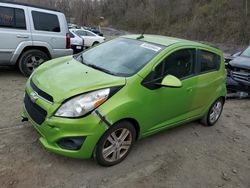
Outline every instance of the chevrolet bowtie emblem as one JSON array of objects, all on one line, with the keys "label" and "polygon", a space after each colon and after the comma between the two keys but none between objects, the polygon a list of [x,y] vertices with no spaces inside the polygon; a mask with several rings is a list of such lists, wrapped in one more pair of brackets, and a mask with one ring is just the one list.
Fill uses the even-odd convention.
[{"label": "chevrolet bowtie emblem", "polygon": [[33,103],[35,103],[38,98],[38,97],[37,93],[33,92],[30,93],[30,98]]}]

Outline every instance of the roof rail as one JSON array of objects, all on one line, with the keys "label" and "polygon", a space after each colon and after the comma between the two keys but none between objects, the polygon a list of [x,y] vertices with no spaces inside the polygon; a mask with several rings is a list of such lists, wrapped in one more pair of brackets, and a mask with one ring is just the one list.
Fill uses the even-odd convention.
[{"label": "roof rail", "polygon": [[13,2],[15,1],[5,0],[0,0],[0,3],[5,3],[9,4],[20,5],[30,7],[42,9],[53,11],[60,12],[62,12],[56,9],[48,8],[44,7],[31,4],[27,3]]}]

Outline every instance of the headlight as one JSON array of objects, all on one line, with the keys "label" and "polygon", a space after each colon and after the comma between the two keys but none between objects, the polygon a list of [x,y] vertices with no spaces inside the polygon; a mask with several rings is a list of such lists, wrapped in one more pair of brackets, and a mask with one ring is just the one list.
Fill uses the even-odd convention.
[{"label": "headlight", "polygon": [[109,96],[110,92],[110,88],[106,88],[108,89],[104,89],[95,91],[77,96],[71,99],[65,103],[59,108],[55,114],[55,116],[64,117],[79,117],[83,116],[89,112],[93,110],[104,102],[106,101]]}]

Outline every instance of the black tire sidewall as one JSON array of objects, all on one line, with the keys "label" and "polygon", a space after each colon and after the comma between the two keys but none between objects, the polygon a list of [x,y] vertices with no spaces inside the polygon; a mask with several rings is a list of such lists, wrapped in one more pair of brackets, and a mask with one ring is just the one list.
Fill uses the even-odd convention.
[{"label": "black tire sidewall", "polygon": [[[106,167],[115,165],[119,163],[125,159],[130,152],[136,139],[136,131],[134,127],[131,122],[126,121],[122,121],[120,122],[119,122],[110,127],[104,134],[99,141],[96,147],[94,157],[98,164],[103,165],[101,166],[106,166]],[[105,143],[108,136],[116,130],[117,130],[121,128],[125,128],[129,130],[131,132],[132,136],[132,142],[130,147],[127,153],[120,159],[114,162],[109,162],[104,159],[102,153],[103,146]]]},{"label": "black tire sidewall", "polygon": [[46,53],[42,52],[44,51],[36,50],[29,50],[25,52],[21,55],[21,56],[18,63],[19,69],[25,76],[30,76],[32,72],[29,71],[26,66],[27,60],[30,57],[28,56],[35,55],[40,57],[45,60],[44,61],[44,62],[48,60],[49,60],[49,58]]}]

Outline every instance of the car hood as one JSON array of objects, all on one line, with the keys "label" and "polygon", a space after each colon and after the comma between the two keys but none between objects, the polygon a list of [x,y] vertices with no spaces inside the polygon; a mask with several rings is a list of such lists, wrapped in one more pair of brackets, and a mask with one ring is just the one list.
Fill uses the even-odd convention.
[{"label": "car hood", "polygon": [[248,69],[250,70],[250,59],[249,57],[239,56],[233,59],[233,60],[229,62],[230,65],[234,67]]},{"label": "car hood", "polygon": [[111,75],[87,66],[81,63],[76,60],[71,56],[69,57],[64,57],[49,61],[40,66],[32,75],[31,78],[35,85],[40,89],[53,97],[54,102],[61,102],[73,96],[87,92],[104,88],[116,86],[120,86],[125,85],[126,81],[125,77],[119,77]]}]

